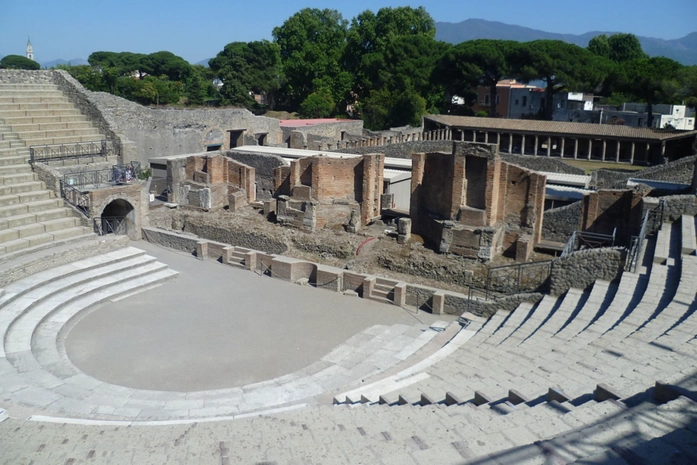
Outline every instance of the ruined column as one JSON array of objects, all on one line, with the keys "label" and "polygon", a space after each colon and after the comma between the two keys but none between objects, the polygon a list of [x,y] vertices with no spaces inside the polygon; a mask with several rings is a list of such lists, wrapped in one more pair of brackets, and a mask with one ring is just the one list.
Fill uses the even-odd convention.
[{"label": "ruined column", "polygon": [[631,146],[630,163],[632,164],[634,163],[635,147],[635,142],[631,142]]},{"label": "ruined column", "polygon": [[537,135],[535,135],[534,138],[535,143],[534,150],[534,155],[536,156],[538,155],[539,139]]},{"label": "ruined column", "polygon": [[411,219],[407,218],[400,218],[398,221],[398,244],[406,244],[410,240],[411,232],[411,228],[412,224]]},{"label": "ruined column", "polygon": [[511,133],[509,133],[509,139],[508,152],[511,153],[512,153],[513,138],[513,134]]},{"label": "ruined column", "polygon": [[561,137],[561,144],[560,157],[563,158],[564,158],[565,148],[565,137]]},{"label": "ruined column", "polygon": [[574,138],[574,159],[577,159],[578,155],[578,148],[579,142],[578,138]]},{"label": "ruined column", "polygon": [[603,139],[602,144],[602,160],[603,162],[606,161],[606,154],[607,144],[605,139]]},{"label": "ruined column", "polygon": [[489,131],[485,131],[484,134],[485,134],[485,138],[484,142],[487,143],[489,143]]},{"label": "ruined column", "polygon": [[549,135],[547,138],[547,154],[546,152],[547,157],[550,157],[551,155],[551,148],[552,144],[551,142],[551,138]]},{"label": "ruined column", "polygon": [[616,154],[616,162],[619,162],[620,160],[620,155],[621,141],[619,140],[617,141]]},{"label": "ruined column", "polygon": [[591,160],[592,156],[592,153],[593,139],[588,139],[589,144],[588,148],[587,159],[590,160]]},{"label": "ruined column", "polygon": [[521,137],[522,142],[521,143],[521,155],[524,155],[525,153],[525,140],[526,138],[524,134]]}]

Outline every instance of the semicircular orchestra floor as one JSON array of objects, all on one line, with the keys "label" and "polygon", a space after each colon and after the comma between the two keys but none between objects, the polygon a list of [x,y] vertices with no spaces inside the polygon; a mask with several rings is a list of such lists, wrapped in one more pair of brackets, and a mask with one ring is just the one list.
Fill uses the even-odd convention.
[{"label": "semicircular orchestra floor", "polygon": [[0,365],[1,408],[23,407],[35,415],[111,420],[174,420],[226,416],[310,401],[313,397],[342,389],[397,364],[436,334],[428,328],[437,318],[422,312],[414,314],[400,308],[272,279],[210,261],[199,261],[188,255],[141,242],[108,258],[97,259],[45,273],[16,284],[4,298],[9,299],[21,286],[36,287],[8,303],[4,339],[5,358]]}]

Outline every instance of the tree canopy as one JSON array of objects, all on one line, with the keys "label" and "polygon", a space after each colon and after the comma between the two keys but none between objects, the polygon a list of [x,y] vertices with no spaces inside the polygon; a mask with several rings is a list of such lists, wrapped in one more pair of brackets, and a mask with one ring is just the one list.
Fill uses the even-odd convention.
[{"label": "tree canopy", "polygon": [[345,44],[348,23],[337,10],[309,8],[304,8],[289,18],[280,26],[273,29],[274,40],[279,47],[285,78],[285,97],[290,105],[297,107],[312,93],[322,89],[329,91],[335,99],[342,96],[342,89],[335,88],[334,83],[342,81],[341,58]]},{"label": "tree canopy", "polygon": [[239,105],[251,108],[255,103],[249,92],[265,95],[272,104],[268,106],[273,107],[274,96],[281,86],[281,72],[280,49],[278,45],[267,41],[260,41],[256,42],[234,42],[229,44],[214,58],[209,61],[210,68],[223,83],[220,93],[225,104]]},{"label": "tree canopy", "polygon": [[7,55],[0,60],[0,68],[5,69],[16,69],[35,70],[39,70],[41,66],[39,63],[23,56],[17,55]]}]

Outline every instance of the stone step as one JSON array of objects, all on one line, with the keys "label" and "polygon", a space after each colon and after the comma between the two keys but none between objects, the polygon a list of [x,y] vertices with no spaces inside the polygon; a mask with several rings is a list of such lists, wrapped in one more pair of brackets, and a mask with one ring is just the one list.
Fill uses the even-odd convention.
[{"label": "stone step", "polygon": [[69,103],[68,98],[63,95],[60,91],[54,93],[52,92],[46,92],[42,95],[38,95],[34,93],[20,92],[6,93],[0,91],[0,104],[14,104],[37,103]]},{"label": "stone step", "polygon": [[91,134],[68,136],[45,137],[21,139],[25,142],[27,147],[49,145],[60,145],[58,144],[67,145],[74,144],[80,142],[94,142],[101,145],[101,140],[105,139],[104,135],[93,132]]},{"label": "stone step", "polygon": [[44,131],[67,130],[90,129],[95,129],[91,122],[86,120],[82,121],[35,123],[12,124],[12,132],[19,134],[20,136],[29,131]]},{"label": "stone step", "polygon": [[23,91],[31,94],[32,95],[48,92],[60,92],[60,90],[56,84],[45,82],[47,83],[0,83],[0,93],[10,93]]},{"label": "stone step", "polygon": [[25,148],[25,143],[19,139],[15,139],[17,140],[4,140],[0,141],[0,149],[12,149]]},{"label": "stone step", "polygon": [[28,164],[29,158],[28,148],[26,155],[17,155],[19,154],[11,155],[4,155],[0,149],[0,167],[9,166],[13,166],[17,165]]},{"label": "stone step", "polygon": [[47,138],[69,137],[90,135],[98,133],[98,130],[90,125],[85,127],[64,129],[46,130],[42,130],[32,129],[25,131],[16,130],[19,137],[24,141],[36,139]]},{"label": "stone step", "polygon": [[62,228],[56,231],[46,233],[42,233],[17,239],[11,241],[0,243],[0,254],[7,254],[25,251],[28,249],[37,248],[53,242],[64,241],[81,237],[85,237],[94,236],[93,231],[89,228],[78,226],[67,228]]},{"label": "stone step", "polygon": [[67,115],[58,114],[53,116],[24,116],[8,117],[2,118],[5,120],[5,124],[11,127],[27,124],[45,124],[60,123],[81,122],[85,122],[89,121],[87,117],[81,114]]},{"label": "stone step", "polygon": [[80,111],[73,107],[72,108],[58,109],[37,109],[7,110],[0,112],[0,117],[4,120],[5,124],[9,124],[11,125],[14,118],[29,117],[66,116],[81,116]]},{"label": "stone step", "polygon": [[8,174],[0,176],[0,181],[4,186],[27,183],[29,182],[38,180],[37,176],[32,172],[26,173]]},{"label": "stone step", "polygon": [[62,207],[31,213],[27,213],[9,217],[0,218],[0,230],[16,228],[27,225],[31,225],[35,223],[40,224],[46,224],[54,220],[62,219],[68,216],[72,213],[72,210]]},{"label": "stone step", "polygon": [[41,190],[39,191],[35,191],[23,193],[0,196],[0,207],[5,207],[18,204],[40,201],[55,198],[55,194],[49,190]]},{"label": "stone step", "polygon": [[53,103],[45,102],[47,103],[0,103],[0,115],[4,115],[4,112],[22,110],[44,110],[49,109],[54,110],[75,109],[74,105],[66,99],[65,101]]},{"label": "stone step", "polygon": [[30,213],[62,207],[63,203],[61,199],[53,198],[24,203],[20,203],[7,206],[0,206],[0,218],[4,218],[8,217],[22,215],[20,214]]},{"label": "stone step", "polygon": [[[3,165],[0,164],[0,177],[4,177],[9,175],[24,174],[31,174],[32,172],[31,168],[28,163],[22,162],[18,164],[9,165],[11,164]],[[33,177],[29,180],[34,180]]]},{"label": "stone step", "polygon": [[8,185],[0,185],[0,196],[4,196],[14,194],[18,194],[22,193],[43,190],[47,189],[44,183],[40,181],[32,181],[23,183]]}]

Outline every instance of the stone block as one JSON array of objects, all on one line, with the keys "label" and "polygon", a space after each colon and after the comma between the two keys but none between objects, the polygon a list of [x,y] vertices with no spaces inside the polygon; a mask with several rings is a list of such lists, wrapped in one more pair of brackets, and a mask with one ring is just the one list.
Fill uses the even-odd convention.
[{"label": "stone block", "polygon": [[462,402],[459,398],[459,397],[454,394],[450,392],[446,392],[444,404],[448,406],[461,404]]},{"label": "stone block", "polygon": [[393,301],[395,305],[402,307],[406,306],[407,288],[406,283],[400,282],[394,286],[394,297]]},{"label": "stone block", "polygon": [[309,186],[300,185],[292,187],[291,195],[294,199],[301,200],[310,200],[312,197],[312,188]]},{"label": "stone block", "polygon": [[423,406],[429,405],[437,403],[430,395],[423,393],[421,393],[420,400],[420,405]]},{"label": "stone block", "polygon": [[481,392],[479,391],[475,391],[474,395],[474,399],[473,401],[474,405],[479,406],[490,403],[492,400],[487,396]]},{"label": "stone block", "polygon": [[431,304],[433,314],[441,315],[444,313],[445,301],[445,293],[442,291],[436,291],[432,297],[432,306]]},{"label": "stone block", "polygon": [[208,255],[208,241],[200,241],[196,243],[196,257],[200,260],[204,260]]},{"label": "stone block", "polygon": [[660,381],[656,381],[654,388],[653,395],[654,401],[658,403],[665,403],[677,399],[681,394],[677,388],[667,383]]},{"label": "stone block", "polygon": [[245,269],[250,270],[255,270],[257,267],[257,259],[258,253],[255,251],[250,251],[245,253]]},{"label": "stone block", "polygon": [[508,400],[511,404],[516,405],[529,402],[529,398],[528,398],[519,392],[515,390],[512,389],[508,391]]},{"label": "stone block", "polygon": [[209,174],[201,171],[194,171],[192,181],[200,183],[207,184],[210,182],[210,178]]},{"label": "stone block", "polygon": [[609,399],[614,400],[620,400],[621,398],[620,394],[608,386],[604,384],[598,384],[594,392],[594,400],[598,402],[602,402]]},{"label": "stone block", "polygon": [[567,402],[572,399],[567,395],[560,389],[556,388],[549,388],[547,396],[547,401],[555,401],[561,403]]}]

